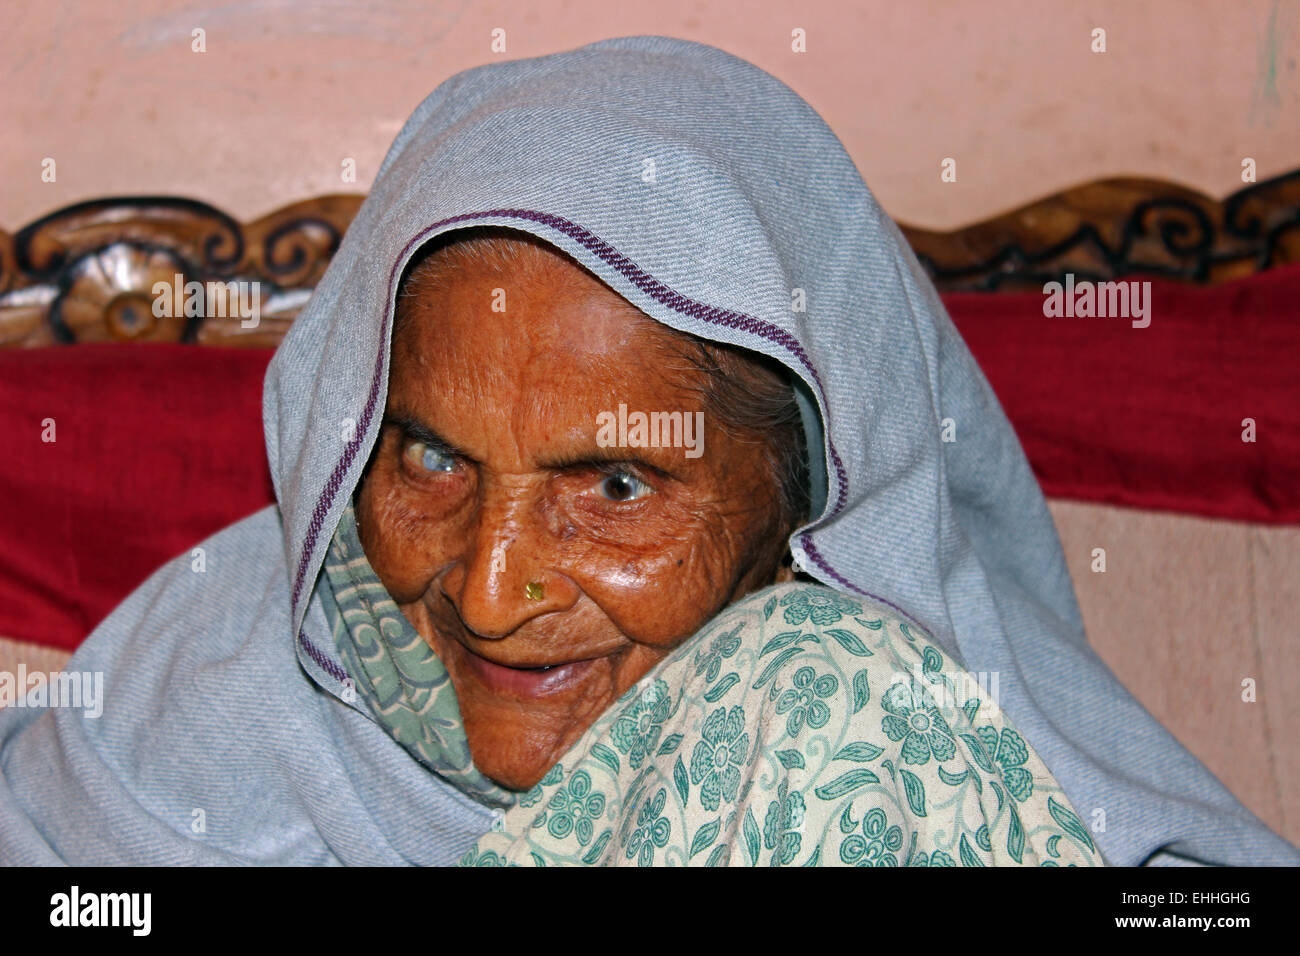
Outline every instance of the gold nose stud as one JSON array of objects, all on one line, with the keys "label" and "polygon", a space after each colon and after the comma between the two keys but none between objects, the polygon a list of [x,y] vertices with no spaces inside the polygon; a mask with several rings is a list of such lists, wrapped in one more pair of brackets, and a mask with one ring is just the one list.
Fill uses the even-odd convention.
[{"label": "gold nose stud", "polygon": [[529,582],[526,586],[525,590],[526,596],[529,600],[536,601],[541,601],[544,597],[544,585],[540,582]]}]

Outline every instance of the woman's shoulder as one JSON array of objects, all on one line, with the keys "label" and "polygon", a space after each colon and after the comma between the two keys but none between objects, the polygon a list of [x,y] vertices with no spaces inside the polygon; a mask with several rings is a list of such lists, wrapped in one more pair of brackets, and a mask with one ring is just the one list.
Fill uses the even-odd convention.
[{"label": "woman's shoulder", "polygon": [[[659,696],[675,691],[682,700],[720,701],[744,698],[744,706],[762,708],[784,718],[790,739],[800,738],[804,730],[860,725],[870,711],[879,710],[892,730],[892,719],[904,719],[919,706],[933,709],[941,733],[957,735],[951,724],[958,723],[980,740],[973,723],[981,717],[1002,721],[1002,714],[994,714],[997,679],[970,673],[934,642],[923,628],[893,608],[876,601],[817,584],[794,582],[774,585],[753,593],[725,609],[655,674]],[[949,746],[936,739],[937,755],[952,756]],[[906,754],[914,753],[918,744],[913,736]],[[942,714],[955,712],[952,721],[945,721]]]},{"label": "woman's shoulder", "polygon": [[817,660],[840,671],[851,670],[869,661],[876,665],[889,665],[905,673],[943,669],[965,671],[921,627],[896,609],[875,600],[813,583],[792,582],[777,584],[755,591],[724,609],[674,656],[678,658],[692,656],[713,665],[744,651],[766,661],[762,674],[770,678],[795,659],[810,663]]}]

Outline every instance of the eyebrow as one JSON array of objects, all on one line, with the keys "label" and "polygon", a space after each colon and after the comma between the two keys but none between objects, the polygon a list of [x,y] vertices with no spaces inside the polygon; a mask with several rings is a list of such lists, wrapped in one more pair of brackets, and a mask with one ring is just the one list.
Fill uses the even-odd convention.
[{"label": "eyebrow", "polygon": [[[680,476],[673,471],[640,457],[628,456],[625,449],[612,447],[597,447],[540,461],[538,467],[559,472],[575,472],[585,470],[607,471],[614,467],[638,469],[667,480],[680,481]],[[382,423],[399,429],[408,437],[474,464],[481,464],[474,457],[442,436],[428,424],[411,414],[399,412],[383,416]]]},{"label": "eyebrow", "polygon": [[382,420],[383,425],[392,426],[403,432],[407,438],[414,439],[439,450],[476,463],[476,459],[465,451],[441,436],[430,426],[412,415],[403,413],[385,414]]},{"label": "eyebrow", "polygon": [[592,449],[539,462],[542,468],[558,471],[575,471],[588,470],[609,471],[616,467],[628,468],[648,472],[660,478],[675,481],[681,479],[677,474],[643,458],[627,456],[625,449],[596,447]]}]

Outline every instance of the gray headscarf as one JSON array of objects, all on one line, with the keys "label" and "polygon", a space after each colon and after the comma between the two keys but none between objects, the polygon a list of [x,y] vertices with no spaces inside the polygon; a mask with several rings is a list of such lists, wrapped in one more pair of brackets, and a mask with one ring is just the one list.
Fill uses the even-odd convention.
[{"label": "gray headscarf", "polygon": [[[833,132],[797,94],[755,66],[712,47],[658,36],[606,40],[567,53],[470,69],[440,84],[407,121],[317,290],[275,356],[266,379],[263,420],[279,506],[225,531],[208,544],[209,579],[199,583],[180,561],[161,571],[100,628],[70,665],[109,670],[103,726],[62,713],[37,721],[0,716],[7,779],[0,793],[0,854],[35,860],[75,850],[90,862],[128,858],[329,862],[448,862],[487,826],[487,810],[413,762],[356,707],[337,706],[348,695],[316,594],[323,555],[377,437],[389,373],[389,343],[396,287],[405,266],[424,243],[449,230],[490,224],[528,231],[566,252],[642,311],[674,329],[770,355],[794,371],[810,440],[815,519],[790,539],[795,558],[823,584],[877,599],[919,623],[967,670],[998,674],[1001,705],[1058,779],[1111,863],[1138,864],[1163,848],[1159,862],[1299,863],[1300,854],[1249,813],[1127,693],[1088,645],[1053,522],[1008,421],[898,229],[880,209]],[[190,836],[190,809],[200,799],[224,809],[247,803],[218,835]],[[127,837],[89,834],[55,805],[128,818]],[[42,746],[67,753],[51,780],[37,780]],[[290,636],[315,688],[289,667]],[[184,733],[199,734],[195,756],[174,754]],[[943,419],[955,422],[957,441],[941,441]],[[87,800],[79,779],[101,796]],[[238,783],[220,779],[237,766]]]}]

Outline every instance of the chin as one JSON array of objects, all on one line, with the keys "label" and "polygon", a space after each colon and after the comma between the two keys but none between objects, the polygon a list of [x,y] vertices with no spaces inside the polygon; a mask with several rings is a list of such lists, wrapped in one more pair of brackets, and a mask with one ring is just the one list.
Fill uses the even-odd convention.
[{"label": "chin", "polygon": [[471,756],[477,769],[500,786],[510,790],[524,792],[537,785],[564,752],[561,741],[549,740],[540,746],[526,747],[520,746],[527,737],[527,732],[517,727],[502,728],[498,725],[486,734],[467,733]]},{"label": "chin", "polygon": [[509,790],[522,792],[530,789],[541,781],[554,762],[524,766],[512,764],[495,765],[490,762],[481,762],[476,759],[475,764],[482,773],[500,786]]}]

